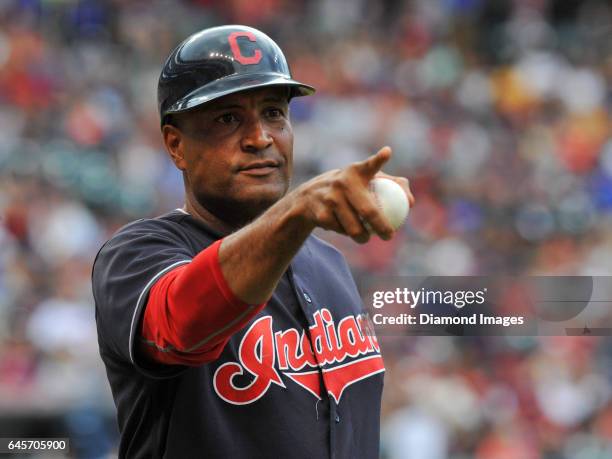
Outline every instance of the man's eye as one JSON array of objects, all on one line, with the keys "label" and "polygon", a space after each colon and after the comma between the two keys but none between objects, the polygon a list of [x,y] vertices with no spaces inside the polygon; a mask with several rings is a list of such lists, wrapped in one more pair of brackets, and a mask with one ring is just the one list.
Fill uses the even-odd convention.
[{"label": "man's eye", "polygon": [[229,124],[237,121],[237,119],[233,114],[229,113],[220,116],[215,120],[223,124]]},{"label": "man's eye", "polygon": [[271,108],[267,110],[267,116],[273,119],[278,119],[282,117],[283,115],[283,111],[277,108]]}]

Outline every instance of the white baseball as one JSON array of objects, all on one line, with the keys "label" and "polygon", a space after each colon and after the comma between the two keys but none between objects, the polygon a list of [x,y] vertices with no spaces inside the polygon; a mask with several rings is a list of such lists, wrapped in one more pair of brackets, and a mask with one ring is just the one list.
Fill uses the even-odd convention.
[{"label": "white baseball", "polygon": [[405,221],[409,212],[409,202],[405,192],[400,185],[392,180],[386,178],[378,177],[370,181],[370,191],[374,194],[378,205],[394,230],[397,230]]}]

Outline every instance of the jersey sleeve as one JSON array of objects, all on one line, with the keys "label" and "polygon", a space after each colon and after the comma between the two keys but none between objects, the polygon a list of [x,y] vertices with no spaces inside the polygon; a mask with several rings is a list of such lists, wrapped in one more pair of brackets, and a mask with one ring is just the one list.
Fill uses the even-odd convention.
[{"label": "jersey sleeve", "polygon": [[197,366],[217,360],[233,334],[244,327],[266,304],[253,305],[245,303],[232,292],[222,272],[218,255],[222,240],[218,240],[195,256],[191,262],[171,270],[155,282],[149,293],[140,332],[143,352],[155,363]]},{"label": "jersey sleeve", "polygon": [[138,332],[144,309],[151,287],[167,273],[176,268],[191,262],[194,253],[185,237],[173,227],[171,222],[144,220],[132,224],[120,231],[101,248],[94,263],[92,274],[92,286],[96,309],[96,319],[101,350],[111,353],[123,361],[129,361],[142,372],[150,376],[162,377],[176,374],[184,368],[177,366],[168,366],[152,369],[137,352]]}]

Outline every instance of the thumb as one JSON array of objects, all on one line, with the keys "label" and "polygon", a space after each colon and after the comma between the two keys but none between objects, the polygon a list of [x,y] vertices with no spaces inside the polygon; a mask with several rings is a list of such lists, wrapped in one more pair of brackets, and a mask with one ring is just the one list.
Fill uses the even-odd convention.
[{"label": "thumb", "polygon": [[390,158],[392,155],[391,148],[387,146],[384,146],[375,154],[360,162],[355,163],[355,166],[359,173],[369,180],[373,178],[376,174]]}]

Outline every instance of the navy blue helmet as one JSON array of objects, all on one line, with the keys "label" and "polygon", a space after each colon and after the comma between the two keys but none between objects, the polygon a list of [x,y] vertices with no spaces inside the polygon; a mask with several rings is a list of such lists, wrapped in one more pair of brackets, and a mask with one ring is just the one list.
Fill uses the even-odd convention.
[{"label": "navy blue helmet", "polygon": [[267,86],[286,86],[290,88],[290,97],[310,95],[316,92],[314,88],[296,81],[292,77],[285,56],[277,44],[269,37],[257,29],[239,25],[230,25],[206,29],[192,35],[175,48],[166,61],[158,82],[158,105],[162,126],[167,115],[188,111],[205,103],[223,96],[240,91]]}]

